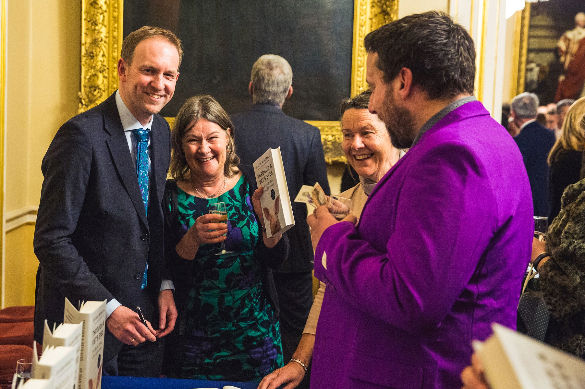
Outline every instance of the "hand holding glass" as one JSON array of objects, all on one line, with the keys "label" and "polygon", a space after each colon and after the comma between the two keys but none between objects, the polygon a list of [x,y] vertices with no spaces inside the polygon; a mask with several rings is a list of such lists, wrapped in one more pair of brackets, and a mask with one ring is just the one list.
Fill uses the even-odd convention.
[{"label": "hand holding glass", "polygon": [[538,216],[534,216],[534,237],[541,241],[544,241],[548,228],[548,218],[546,217]]},{"label": "hand holding glass", "polygon": [[[228,219],[227,214],[227,210],[226,206],[224,202],[216,202],[218,203],[210,204],[209,209],[209,213],[212,214],[220,215],[219,221],[227,223]],[[220,243],[220,250],[215,255],[220,255],[230,253],[232,252],[225,249],[225,240]]]}]

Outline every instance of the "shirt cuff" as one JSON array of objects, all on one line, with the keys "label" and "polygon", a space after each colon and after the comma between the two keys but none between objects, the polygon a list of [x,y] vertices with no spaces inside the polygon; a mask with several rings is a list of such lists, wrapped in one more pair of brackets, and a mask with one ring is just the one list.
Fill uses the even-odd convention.
[{"label": "shirt cuff", "polygon": [[162,280],[161,283],[160,291],[171,289],[171,290],[175,290],[174,284],[172,280]]},{"label": "shirt cuff", "polygon": [[122,304],[117,301],[119,300],[113,299],[106,304],[106,311],[107,319],[113,313],[115,309],[122,305]]}]

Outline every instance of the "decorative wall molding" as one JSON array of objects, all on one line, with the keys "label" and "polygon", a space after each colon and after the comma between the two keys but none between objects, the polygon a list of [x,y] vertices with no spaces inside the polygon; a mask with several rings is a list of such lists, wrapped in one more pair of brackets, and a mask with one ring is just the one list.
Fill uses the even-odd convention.
[{"label": "decorative wall molding", "polygon": [[36,222],[38,208],[35,206],[30,206],[20,209],[6,212],[5,225],[5,232],[7,233],[20,227],[27,224],[35,224]]},{"label": "decorative wall molding", "polygon": [[[6,170],[4,149],[5,145],[6,107],[6,57],[7,45],[6,41],[7,31],[6,15],[7,5],[6,0],[0,0],[0,165],[0,196],[0,218],[2,218],[4,213],[5,187],[4,179]],[[6,229],[0,222],[0,308],[4,308],[5,299],[6,271],[5,238]]]},{"label": "decorative wall molding", "polygon": [[[123,0],[82,0],[81,47],[81,76],[79,112],[84,111],[96,105],[107,98],[117,87],[117,70],[115,66],[119,56],[123,36]],[[354,0],[354,16],[351,85],[351,95],[354,96],[367,88],[366,77],[366,60],[367,56],[363,42],[367,33],[397,18],[399,0]],[[321,131],[326,160],[329,163],[345,162],[345,158],[341,150],[341,133],[339,129],[339,123],[334,121],[310,121],[310,123],[317,126]]]}]

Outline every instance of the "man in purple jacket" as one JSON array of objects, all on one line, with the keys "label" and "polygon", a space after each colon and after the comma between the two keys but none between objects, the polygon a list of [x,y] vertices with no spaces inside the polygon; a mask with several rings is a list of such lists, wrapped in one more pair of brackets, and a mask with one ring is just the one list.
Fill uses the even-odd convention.
[{"label": "man in purple jacket", "polygon": [[522,278],[529,260],[533,230],[533,214],[530,188],[522,157],[513,139],[472,95],[475,72],[475,54],[473,42],[468,33],[443,13],[428,12],[405,17],[382,27],[366,36],[367,62],[367,80],[373,92],[369,108],[385,122],[394,146],[411,149],[379,182],[370,195],[357,225],[344,221],[337,223],[324,206],[308,217],[315,249],[315,275],[328,286],[317,328],[311,387],[318,388],[461,388],[459,373],[470,361],[472,339],[484,340],[490,333],[490,323],[495,322],[514,328]]}]

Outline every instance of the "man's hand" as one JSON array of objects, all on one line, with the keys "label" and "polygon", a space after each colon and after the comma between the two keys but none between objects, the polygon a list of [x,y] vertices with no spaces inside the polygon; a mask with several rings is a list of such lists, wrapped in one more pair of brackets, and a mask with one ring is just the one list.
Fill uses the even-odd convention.
[{"label": "man's hand", "polygon": [[[311,230],[311,238],[314,251],[324,231],[329,227],[339,222],[334,217],[329,211],[325,205],[317,207],[314,212],[307,217],[307,222]],[[358,219],[351,213],[341,221],[348,221],[354,224]]]},{"label": "man's hand", "polygon": [[477,355],[474,353],[472,356],[472,365],[467,367],[463,370],[461,374],[461,378],[463,383],[463,389],[488,389],[488,386],[484,376],[484,374],[482,366]]},{"label": "man's hand", "polygon": [[295,388],[300,384],[304,377],[305,373],[304,369],[297,363],[293,362],[288,362],[284,367],[277,369],[263,378],[258,387],[258,389],[277,389],[282,387],[284,389],[291,389]]},{"label": "man's hand", "polygon": [[119,341],[128,345],[136,346],[147,340],[154,342],[156,341],[156,332],[147,320],[147,327],[142,323],[138,314],[125,306],[120,306],[115,309],[106,321],[107,328]]},{"label": "man's hand", "polygon": [[159,329],[155,337],[160,338],[165,336],[172,332],[175,326],[176,320],[178,315],[176,307],[174,300],[173,293],[171,289],[168,289],[160,291],[158,299],[159,311],[160,316],[159,319]]}]

